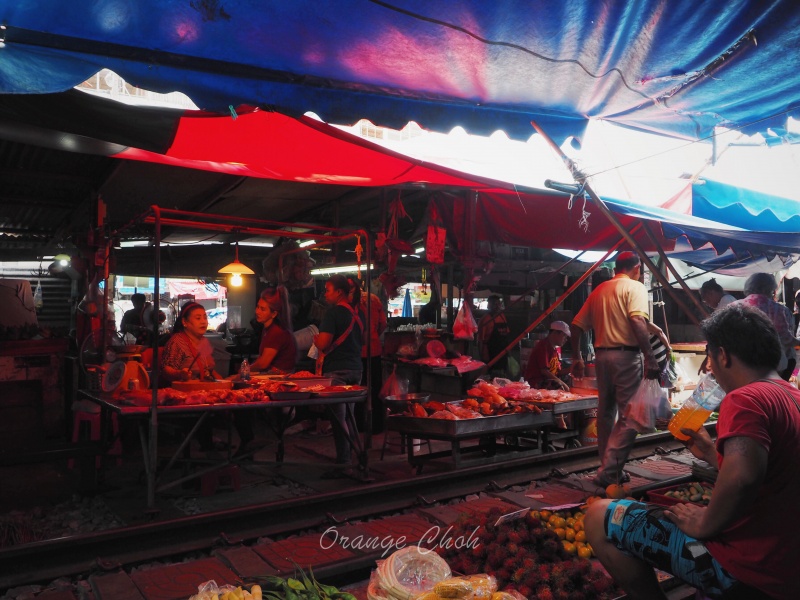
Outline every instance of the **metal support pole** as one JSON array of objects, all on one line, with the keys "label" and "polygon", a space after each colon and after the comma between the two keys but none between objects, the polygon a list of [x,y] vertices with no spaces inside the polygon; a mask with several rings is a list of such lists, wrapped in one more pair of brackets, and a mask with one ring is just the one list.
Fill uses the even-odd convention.
[{"label": "metal support pole", "polygon": [[[365,450],[369,450],[372,446],[372,413],[375,407],[373,407],[372,388],[372,381],[373,377],[372,368],[372,345],[371,341],[372,319],[371,282],[371,267],[372,257],[371,252],[372,244],[370,236],[366,230],[359,231],[364,235],[366,265],[365,274],[366,312],[365,318],[366,322],[365,330],[366,338],[366,383],[367,395],[365,403],[365,443],[364,441]],[[352,434],[358,436],[357,431]]]},{"label": "metal support pole", "polygon": [[158,312],[160,305],[160,291],[159,284],[161,269],[160,251],[161,235],[161,216],[159,207],[154,205],[152,209],[155,217],[154,274],[154,320],[154,335],[152,367],[153,380],[151,384],[152,390],[152,398],[150,414],[149,443],[149,469],[147,473],[147,509],[153,509],[155,504],[155,483],[158,455],[158,387],[160,372],[160,367],[158,353]]}]

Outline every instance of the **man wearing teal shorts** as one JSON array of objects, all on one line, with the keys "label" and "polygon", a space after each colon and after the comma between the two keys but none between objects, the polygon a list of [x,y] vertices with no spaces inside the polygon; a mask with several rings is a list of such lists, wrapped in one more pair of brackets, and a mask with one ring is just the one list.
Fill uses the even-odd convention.
[{"label": "man wearing teal shorts", "polygon": [[784,600],[800,599],[800,581],[796,548],[800,533],[800,519],[795,517],[800,488],[797,466],[800,462],[800,391],[781,379],[775,369],[782,355],[777,331],[769,318],[759,309],[733,304],[713,314],[700,325],[708,342],[709,366],[727,395],[720,406],[716,445],[703,427],[699,431],[681,430],[690,437],[687,446],[693,454],[720,469],[708,507],[685,503],[663,507],[627,500],[601,500],[590,506],[585,519],[586,535],[601,563],[632,599],[654,600],[666,599],[652,568],[669,572],[702,591],[708,597],[729,600],[770,598]]}]

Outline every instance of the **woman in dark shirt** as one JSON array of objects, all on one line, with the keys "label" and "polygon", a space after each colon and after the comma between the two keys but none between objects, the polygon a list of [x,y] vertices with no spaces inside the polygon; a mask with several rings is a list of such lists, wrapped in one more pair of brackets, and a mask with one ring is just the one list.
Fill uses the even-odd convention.
[{"label": "woman in dark shirt", "polygon": [[[314,343],[323,355],[322,374],[334,377],[349,385],[361,384],[362,372],[361,350],[363,341],[364,320],[358,309],[360,302],[360,289],[353,289],[343,275],[334,275],[325,284],[325,300],[331,307],[323,318],[319,328],[320,332],[314,339]],[[335,426],[333,430],[336,449],[336,464],[350,465],[350,445],[345,435]],[[338,404],[333,407],[337,418],[344,430],[348,430],[345,415],[347,410],[352,410],[352,406]],[[350,431],[350,435],[358,435],[358,432]]]},{"label": "woman in dark shirt", "polygon": [[267,371],[281,373],[290,373],[294,371],[297,359],[297,351],[295,339],[291,327],[291,319],[287,307],[285,288],[281,287],[276,289],[270,287],[262,292],[255,309],[255,317],[257,322],[263,325],[259,350],[259,356],[251,365],[251,371]]},{"label": "woman in dark shirt", "polygon": [[[255,320],[263,326],[259,348],[259,357],[250,365],[251,371],[267,371],[273,374],[284,374],[294,372],[297,359],[296,341],[291,326],[291,318],[288,308],[287,293],[285,287],[267,288],[262,292],[255,308]],[[252,451],[247,448],[255,437],[253,423],[254,411],[234,411],[234,422],[241,442],[233,457],[238,458],[249,455]]]}]

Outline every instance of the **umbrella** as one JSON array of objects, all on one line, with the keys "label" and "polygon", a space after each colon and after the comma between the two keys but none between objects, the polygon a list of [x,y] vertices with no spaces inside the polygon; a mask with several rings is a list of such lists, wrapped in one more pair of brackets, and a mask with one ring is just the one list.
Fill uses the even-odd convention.
[{"label": "umbrella", "polygon": [[413,314],[411,300],[410,290],[406,289],[405,295],[402,312],[402,317],[413,317]]}]

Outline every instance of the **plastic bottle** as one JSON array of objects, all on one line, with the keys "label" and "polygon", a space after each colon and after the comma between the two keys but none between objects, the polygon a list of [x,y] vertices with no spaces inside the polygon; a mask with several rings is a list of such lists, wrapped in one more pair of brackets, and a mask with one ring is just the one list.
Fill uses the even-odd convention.
[{"label": "plastic bottle", "polygon": [[239,376],[241,381],[246,381],[250,380],[250,367],[247,359],[244,359],[240,366],[239,372]]},{"label": "plastic bottle", "polygon": [[698,381],[697,386],[691,397],[686,400],[683,405],[670,421],[668,427],[669,431],[679,440],[686,441],[689,437],[681,433],[681,429],[699,430],[711,414],[718,409],[725,395],[724,391],[711,373],[705,375]]}]

